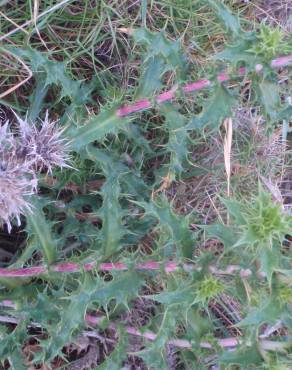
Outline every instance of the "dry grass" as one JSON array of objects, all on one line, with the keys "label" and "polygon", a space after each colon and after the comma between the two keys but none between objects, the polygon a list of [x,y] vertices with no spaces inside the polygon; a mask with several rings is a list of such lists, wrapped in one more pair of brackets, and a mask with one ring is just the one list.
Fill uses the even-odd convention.
[{"label": "dry grass", "polygon": [[258,1],[252,1],[251,5],[253,9],[254,15],[258,21],[265,21],[273,26],[281,26],[282,30],[288,33],[292,33],[292,4],[290,0],[262,0]]},{"label": "dry grass", "polygon": [[[240,197],[245,196],[251,196],[251,189],[256,190],[258,180],[266,179],[268,183],[275,187],[280,187],[286,171],[289,171],[285,165],[287,149],[281,138],[281,130],[277,129],[268,135],[264,122],[257,108],[242,108],[237,108],[233,122],[234,128],[230,162],[230,192]],[[204,142],[193,149],[193,153],[195,160],[194,168],[205,173],[175,182],[167,191],[167,195],[179,213],[184,214],[194,213],[203,224],[208,224],[218,218],[225,219],[226,213],[219,198],[228,196],[228,183],[226,179],[224,151],[224,132],[211,136]]]}]

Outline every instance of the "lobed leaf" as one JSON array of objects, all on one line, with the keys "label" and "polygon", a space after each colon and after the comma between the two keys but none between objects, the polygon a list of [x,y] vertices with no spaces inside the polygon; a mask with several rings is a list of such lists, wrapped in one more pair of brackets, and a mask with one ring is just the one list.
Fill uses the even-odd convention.
[{"label": "lobed leaf", "polygon": [[72,129],[73,128],[69,129],[66,133],[71,141],[71,146],[72,150],[77,151],[85,150],[84,149],[86,145],[95,141],[102,141],[108,133],[116,133],[123,124],[127,122],[127,119],[123,118],[117,116],[115,109],[111,109],[101,113],[98,115],[92,115],[84,125],[80,127]]},{"label": "lobed leaf", "polygon": [[186,120],[185,116],[179,113],[174,107],[171,103],[162,105],[160,109],[165,118],[165,124],[169,133],[168,143],[165,146],[166,151],[170,153],[170,163],[166,166],[168,170],[168,173],[173,174],[180,176],[184,170],[185,165],[187,160],[188,153],[188,146],[190,142],[189,134],[187,130]]},{"label": "lobed leaf", "polygon": [[52,234],[52,227],[51,223],[47,219],[43,211],[43,203],[36,197],[31,197],[31,203],[33,207],[33,211],[27,214],[27,230],[30,237],[34,234],[35,241],[37,241],[39,246],[46,261],[49,264],[53,263],[56,259],[57,256],[56,243]]},{"label": "lobed leaf", "polygon": [[203,110],[201,114],[193,117],[187,126],[189,130],[197,129],[202,129],[206,127],[213,129],[218,129],[224,119],[230,116],[233,109],[237,103],[235,97],[231,95],[229,91],[222,85],[218,85],[215,90],[212,96],[205,104]]},{"label": "lobed leaf", "polygon": [[169,241],[172,241],[175,245],[177,249],[177,252],[180,257],[191,258],[193,254],[194,250],[194,242],[192,233],[189,228],[189,223],[186,217],[175,214],[166,198],[160,197],[154,202],[144,203],[146,202],[137,202],[140,206],[144,208],[146,215],[153,216],[157,219],[158,223],[158,227],[165,231],[168,236]]},{"label": "lobed leaf", "polygon": [[208,5],[212,7],[216,12],[218,16],[224,25],[227,29],[228,32],[229,30],[234,38],[241,35],[242,30],[240,24],[240,22],[239,17],[234,15],[230,10],[223,2],[216,0],[207,0]]}]

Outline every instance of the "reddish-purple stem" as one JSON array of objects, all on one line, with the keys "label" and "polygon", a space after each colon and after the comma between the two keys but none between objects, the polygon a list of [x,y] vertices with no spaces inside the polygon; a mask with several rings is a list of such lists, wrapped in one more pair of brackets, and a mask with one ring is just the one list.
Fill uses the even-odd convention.
[{"label": "reddish-purple stem", "polygon": [[[121,271],[128,270],[129,268],[126,264],[121,262],[111,263],[98,263],[94,261],[82,265],[77,263],[71,262],[67,262],[54,265],[50,266],[51,267],[41,266],[14,269],[6,268],[0,268],[0,277],[32,277],[37,276],[51,272],[70,273],[86,271],[92,270],[96,268],[100,271],[114,271],[112,270]],[[176,270],[179,266],[173,262],[169,262],[164,264],[154,261],[151,261],[143,263],[138,263],[134,268],[138,270],[156,270],[163,269],[167,272],[172,272]]]},{"label": "reddish-purple stem", "polygon": [[149,99],[142,99],[132,104],[123,106],[117,110],[117,114],[119,117],[123,117],[135,112],[137,112],[141,110],[147,109],[151,107],[151,103]]},{"label": "reddish-purple stem", "polygon": [[[116,113],[118,117],[123,117],[135,112],[136,112],[151,108],[153,105],[149,99],[146,98],[130,104],[125,105],[117,109]],[[207,79],[202,79],[197,81],[190,83],[185,84],[182,88],[183,92],[188,93],[200,90],[207,87],[211,86],[211,81]],[[175,87],[168,91],[161,93],[152,100],[159,104],[164,102],[169,101],[175,98],[175,91],[178,89]],[[272,68],[279,68],[292,65],[292,56],[285,56],[272,60],[271,65]],[[224,72],[222,72],[217,75],[217,80],[220,82],[224,82],[230,80],[231,76]],[[238,74],[241,76],[246,73],[246,67],[242,67],[238,69]],[[256,67],[256,72],[261,71],[262,67],[259,63]]]},{"label": "reddish-purple stem", "polygon": [[[99,271],[123,271],[131,269],[128,265],[122,262],[98,263],[93,261],[82,264],[80,264],[73,262],[67,262],[49,266],[49,267],[43,265],[39,266],[13,269],[9,268],[0,268],[0,277],[10,278],[11,277],[19,277],[23,278],[28,277],[34,277],[52,272],[65,273],[76,273],[95,269]],[[138,263],[132,267],[137,270],[152,271],[158,271],[163,270],[167,273],[174,272],[180,268],[184,269],[185,271],[194,270],[196,265],[190,263],[181,265],[174,262],[169,262],[163,263],[155,261],[149,261],[142,263]],[[210,273],[217,275],[232,275],[238,272],[242,278],[246,278],[252,274],[251,270],[247,269],[243,269],[237,265],[232,265],[228,266],[223,270],[211,265],[209,268]]]},{"label": "reddish-purple stem", "polygon": [[[145,331],[141,332],[141,331],[135,328],[130,326],[126,326],[125,331],[129,334],[142,337],[148,340],[153,341],[157,338],[157,334],[150,331]],[[224,348],[233,347],[237,346],[239,343],[238,339],[234,337],[230,337],[232,338],[217,339],[218,345]],[[183,339],[171,339],[168,343],[180,348],[191,348],[193,347],[191,342],[187,340]],[[96,326],[100,324],[105,317],[99,316],[94,316],[86,314],[85,316],[85,320],[89,325]],[[10,316],[0,316],[0,322],[14,324],[16,325],[20,323],[20,319]],[[200,343],[200,348],[210,349],[214,346],[208,342],[204,342]],[[39,323],[31,323],[32,326],[40,327]],[[112,324],[110,325],[114,330],[116,325]]]},{"label": "reddish-purple stem", "polygon": [[211,83],[210,81],[206,79],[204,79],[191,83],[189,83],[183,86],[182,88],[185,93],[187,93],[195,91],[200,90],[211,85]]},{"label": "reddish-purple stem", "polygon": [[[260,345],[262,349],[274,351],[282,350],[287,348],[287,343],[274,341],[272,340],[260,339]],[[148,340],[153,341],[157,339],[157,334],[150,331],[142,331],[130,326],[126,326],[125,331],[129,334],[136,336],[142,337]],[[241,343],[241,337],[230,337],[221,339],[219,338],[214,338],[218,345],[222,348],[233,348],[237,346]],[[170,339],[167,343],[179,348],[193,348],[193,345],[191,341],[184,339]],[[100,316],[95,316],[86,314],[85,319],[89,324],[95,326],[101,323],[104,317]],[[204,349],[211,349],[215,347],[215,345],[208,342],[202,342],[198,345]],[[116,325],[112,324],[110,326],[114,329]]]},{"label": "reddish-purple stem", "polygon": [[43,266],[38,266],[34,267],[24,268],[14,269],[4,268],[0,268],[0,277],[28,277],[37,276],[45,273],[48,271],[47,267]]},{"label": "reddish-purple stem", "polygon": [[175,89],[161,93],[160,94],[156,96],[156,102],[159,104],[164,102],[167,101],[171,100],[175,98],[175,93],[177,89],[178,88],[173,88]]},{"label": "reddish-purple stem", "polygon": [[273,60],[272,59],[271,66],[273,68],[279,68],[287,66],[291,66],[292,64],[292,55],[288,56],[285,56],[277,58]]},{"label": "reddish-purple stem", "polygon": [[[286,349],[290,344],[286,342],[279,342],[271,340],[263,339],[259,340],[261,348],[266,350],[273,351],[282,351]],[[136,336],[142,337],[148,340],[152,341],[156,340],[157,336],[158,335],[150,331],[140,331],[140,330],[130,326],[126,326],[125,331],[129,334]],[[240,344],[242,338],[238,337],[221,338],[214,338],[218,345],[223,348],[233,348]],[[172,345],[179,348],[192,348],[193,346],[192,342],[188,340],[184,339],[170,339],[167,344]],[[106,318],[101,316],[96,316],[85,314],[85,320],[89,325],[94,326],[98,325]],[[21,321],[21,319],[10,316],[6,316],[0,315],[0,322],[18,325]],[[198,345],[204,349],[211,349],[215,347],[214,345],[208,342],[202,342]],[[36,327],[41,328],[40,324],[36,322],[31,322],[28,327]],[[113,329],[117,328],[113,323],[109,325]],[[84,335],[92,334],[92,332],[85,331]]]},{"label": "reddish-purple stem", "polygon": [[[157,334],[150,331],[140,331],[140,330],[130,326],[126,326],[125,329],[127,333],[133,335],[143,337],[148,340],[153,341],[157,338]],[[239,340],[234,337],[230,337],[232,338],[217,339],[218,345],[224,348],[227,347],[234,347],[239,344]],[[167,343],[182,348],[192,348],[193,346],[191,342],[187,340],[183,339],[172,339]],[[85,314],[85,320],[91,325],[96,326],[100,324],[104,318],[103,316],[96,316]],[[200,345],[201,348],[212,349],[213,345],[207,342],[202,342]]]}]

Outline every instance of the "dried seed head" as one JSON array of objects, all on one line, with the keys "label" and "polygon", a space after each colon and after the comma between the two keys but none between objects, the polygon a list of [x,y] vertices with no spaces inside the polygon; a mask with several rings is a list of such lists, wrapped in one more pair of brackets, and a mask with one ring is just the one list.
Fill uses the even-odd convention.
[{"label": "dried seed head", "polygon": [[1,145],[0,152],[0,225],[7,224],[8,232],[10,232],[12,227],[11,222],[15,217],[19,226],[20,224],[20,215],[31,210],[31,206],[26,197],[36,192],[37,180],[27,163],[17,163],[16,157],[10,152],[5,151],[5,147]]},{"label": "dried seed head", "polygon": [[55,166],[60,167],[70,167],[68,163],[70,159],[69,152],[69,144],[67,140],[61,137],[64,130],[60,130],[56,125],[54,121],[49,121],[48,112],[46,112],[45,121],[44,119],[39,129],[34,123],[30,123],[27,119],[23,120],[17,116],[17,118],[19,125],[19,141],[18,156],[24,158],[29,162],[33,163],[33,167],[38,170],[45,170],[50,173]]}]

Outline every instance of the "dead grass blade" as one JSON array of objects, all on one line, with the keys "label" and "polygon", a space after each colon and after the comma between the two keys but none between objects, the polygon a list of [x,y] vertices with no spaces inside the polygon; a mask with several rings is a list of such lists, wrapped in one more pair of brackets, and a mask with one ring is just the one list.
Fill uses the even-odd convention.
[{"label": "dead grass blade", "polygon": [[5,51],[6,53],[11,55],[20,63],[21,63],[24,68],[28,73],[28,75],[26,78],[10,88],[1,94],[0,95],[0,99],[8,95],[17,89],[28,81],[29,81],[33,74],[29,67],[25,64],[23,60],[16,55],[11,53],[7,50],[5,48]]},{"label": "dead grass blade", "polygon": [[232,141],[233,127],[232,120],[231,118],[227,118],[224,122],[224,126],[226,132],[224,140],[224,158],[225,168],[227,180],[227,195],[229,198],[230,194],[230,187],[231,167],[231,155]]}]

